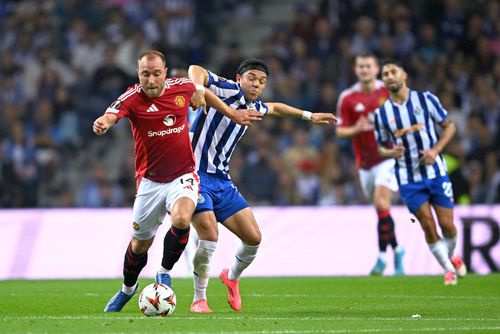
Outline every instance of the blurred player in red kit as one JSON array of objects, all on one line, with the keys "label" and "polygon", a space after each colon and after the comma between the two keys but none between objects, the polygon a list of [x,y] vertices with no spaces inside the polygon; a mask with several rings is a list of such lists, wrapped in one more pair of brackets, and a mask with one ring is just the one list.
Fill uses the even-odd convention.
[{"label": "blurred player in red kit", "polygon": [[352,138],[352,142],[361,185],[366,198],[373,202],[378,216],[378,237],[379,253],[375,265],[371,271],[370,275],[382,275],[387,265],[386,252],[387,246],[391,245],[394,251],[395,275],[404,275],[403,263],[404,249],[398,245],[395,233],[394,222],[390,214],[390,209],[392,192],[398,191],[398,187],[394,172],[394,159],[384,159],[377,153],[377,145],[374,135],[374,120],[373,113],[389,97],[389,92],[377,78],[380,68],[376,57],[372,54],[356,55],[354,69],[358,82],[342,92],[339,98],[337,109],[337,115],[339,119],[337,134],[339,138]]}]

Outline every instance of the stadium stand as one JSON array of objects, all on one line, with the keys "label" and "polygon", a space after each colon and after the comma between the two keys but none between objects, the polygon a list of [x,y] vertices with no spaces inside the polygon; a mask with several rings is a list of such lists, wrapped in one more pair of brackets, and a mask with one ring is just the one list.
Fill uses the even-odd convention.
[{"label": "stadium stand", "polygon": [[[231,69],[244,57],[257,56],[265,60],[272,70],[264,100],[285,102],[309,110],[335,113],[337,94],[355,81],[352,72],[352,56],[370,50],[382,58],[390,57],[399,59],[410,72],[411,88],[434,91],[459,127],[457,137],[445,153],[458,204],[500,202],[500,0],[424,0],[420,1],[370,0],[345,1],[335,0],[309,1],[164,0],[150,1],[128,0],[56,0],[22,1],[5,0],[0,3],[0,153],[0,207],[108,207],[131,206],[135,190],[128,124],[120,124],[106,137],[93,136],[92,121],[129,85],[135,82],[136,55],[140,51],[154,47],[166,53],[169,67],[186,67],[192,63],[206,66],[231,78]],[[325,205],[366,203],[359,188],[349,141],[337,140],[334,127],[316,127],[302,121],[276,121],[270,117],[250,128],[232,162],[233,177],[241,190],[253,204],[288,205]]]}]

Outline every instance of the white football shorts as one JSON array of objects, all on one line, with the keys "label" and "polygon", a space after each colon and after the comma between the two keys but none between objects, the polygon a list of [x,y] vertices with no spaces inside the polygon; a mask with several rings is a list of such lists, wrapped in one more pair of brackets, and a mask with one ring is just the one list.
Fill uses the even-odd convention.
[{"label": "white football shorts", "polygon": [[376,186],[383,186],[389,189],[394,192],[398,191],[398,187],[397,180],[395,176],[395,159],[387,159],[369,169],[370,170],[359,169],[359,174],[361,186],[364,194],[368,200],[372,201],[373,199],[374,191]]},{"label": "white football shorts", "polygon": [[145,178],[142,179],[138,188],[133,207],[133,231],[132,236],[140,240],[147,240],[152,238],[155,234],[159,226],[163,221],[167,212],[169,213],[177,200],[183,197],[191,199],[196,206],[199,194],[200,185],[198,176],[196,172],[190,172],[179,177],[168,183],[158,183]]}]

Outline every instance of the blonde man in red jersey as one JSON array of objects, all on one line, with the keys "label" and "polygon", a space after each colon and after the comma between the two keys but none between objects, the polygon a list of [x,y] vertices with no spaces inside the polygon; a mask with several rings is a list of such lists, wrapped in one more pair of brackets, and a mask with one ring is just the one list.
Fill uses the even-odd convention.
[{"label": "blonde man in red jersey", "polygon": [[404,275],[403,263],[404,249],[398,245],[395,234],[394,222],[390,214],[390,209],[392,193],[398,190],[397,182],[394,172],[394,159],[384,159],[378,154],[376,141],[374,135],[373,112],[388,98],[389,93],[381,81],[377,80],[377,76],[380,70],[376,57],[372,54],[363,54],[356,57],[354,69],[358,82],[342,92],[339,98],[337,109],[338,122],[337,135],[341,138],[352,138],[352,142],[362,188],[366,198],[373,202],[378,216],[378,238],[379,252],[376,263],[370,273],[372,275],[382,275],[386,267],[387,260],[386,255],[387,246],[391,245],[394,251],[395,275]]}]

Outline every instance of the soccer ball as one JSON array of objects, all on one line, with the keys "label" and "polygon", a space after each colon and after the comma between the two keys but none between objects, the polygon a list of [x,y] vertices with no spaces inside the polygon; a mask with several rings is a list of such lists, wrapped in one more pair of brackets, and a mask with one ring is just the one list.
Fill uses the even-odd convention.
[{"label": "soccer ball", "polygon": [[172,315],[175,309],[176,305],[176,297],[174,291],[166,285],[159,283],[152,283],[145,287],[139,297],[139,307],[142,313],[147,316],[168,316]]}]

